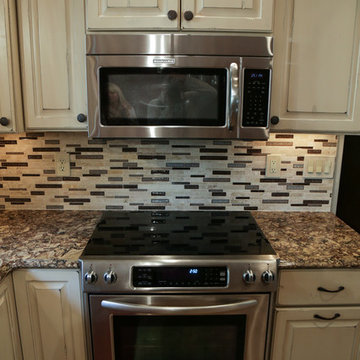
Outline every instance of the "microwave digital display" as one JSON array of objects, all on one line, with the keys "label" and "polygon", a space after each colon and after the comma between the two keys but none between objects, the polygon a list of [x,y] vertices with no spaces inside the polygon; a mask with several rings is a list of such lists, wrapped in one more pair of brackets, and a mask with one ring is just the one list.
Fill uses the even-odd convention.
[{"label": "microwave digital display", "polygon": [[108,67],[99,69],[101,106],[100,111],[102,125],[128,126],[135,125],[141,125],[154,126],[158,125],[203,126],[225,126],[226,120],[226,98],[227,70],[220,68],[213,69],[205,68],[126,68]]}]

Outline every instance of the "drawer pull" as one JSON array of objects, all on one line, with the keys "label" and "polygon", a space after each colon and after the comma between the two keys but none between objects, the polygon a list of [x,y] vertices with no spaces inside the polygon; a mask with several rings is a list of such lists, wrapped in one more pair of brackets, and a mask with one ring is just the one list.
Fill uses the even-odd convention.
[{"label": "drawer pull", "polygon": [[320,291],[331,293],[337,293],[343,291],[345,289],[344,286],[338,286],[340,287],[336,290],[329,290],[322,287],[318,287],[317,290]]},{"label": "drawer pull", "polygon": [[328,321],[333,320],[340,317],[341,315],[339,313],[335,313],[333,317],[329,318],[321,316],[317,314],[314,315],[314,317],[315,319],[326,320]]}]

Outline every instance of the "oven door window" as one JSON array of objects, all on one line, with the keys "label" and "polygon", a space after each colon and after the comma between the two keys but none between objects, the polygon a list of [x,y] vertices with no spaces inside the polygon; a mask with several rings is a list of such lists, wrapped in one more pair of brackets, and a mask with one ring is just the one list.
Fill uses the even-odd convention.
[{"label": "oven door window", "polygon": [[209,68],[129,68],[103,67],[99,69],[100,87],[100,102],[101,124],[105,126],[207,126],[221,127],[226,125],[227,70],[220,68],[213,69]]},{"label": "oven door window", "polygon": [[116,360],[231,360],[240,360],[244,358],[244,349],[246,322],[246,315],[218,315],[214,316],[113,316],[114,351]]}]

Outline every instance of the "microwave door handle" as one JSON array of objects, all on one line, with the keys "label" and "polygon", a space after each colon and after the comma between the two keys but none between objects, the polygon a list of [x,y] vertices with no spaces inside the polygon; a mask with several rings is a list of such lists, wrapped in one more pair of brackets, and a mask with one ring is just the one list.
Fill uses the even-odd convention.
[{"label": "microwave door handle", "polygon": [[233,130],[233,127],[237,120],[239,108],[239,71],[238,64],[236,63],[231,63],[230,66],[230,92],[229,111],[228,124],[228,128],[230,131]]},{"label": "microwave door handle", "polygon": [[254,306],[259,303],[255,299],[232,303],[203,306],[186,306],[182,307],[174,306],[158,306],[125,302],[113,299],[111,300],[101,300],[101,307],[117,311],[128,314],[139,315],[207,315],[227,313],[246,309]]}]

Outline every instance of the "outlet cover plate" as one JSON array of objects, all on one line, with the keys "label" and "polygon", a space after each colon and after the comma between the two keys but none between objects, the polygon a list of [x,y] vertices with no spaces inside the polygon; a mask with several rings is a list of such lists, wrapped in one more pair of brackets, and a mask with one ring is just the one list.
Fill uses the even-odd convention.
[{"label": "outlet cover plate", "polygon": [[59,154],[55,154],[55,159],[54,157],[55,165],[55,174],[58,176],[66,176],[66,177],[70,176],[70,154],[68,153],[57,153]]},{"label": "outlet cover plate", "polygon": [[281,171],[281,155],[276,155],[269,154],[266,158],[266,177],[269,177],[276,178],[280,177]]}]

